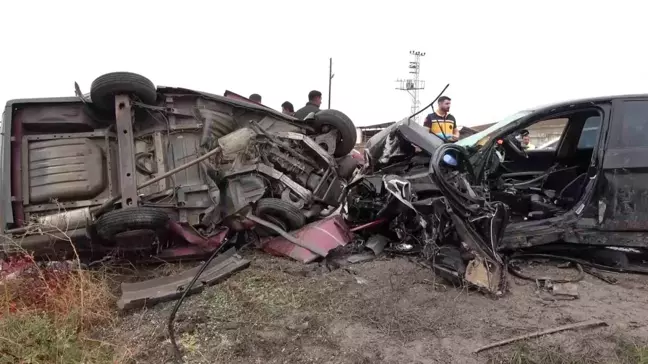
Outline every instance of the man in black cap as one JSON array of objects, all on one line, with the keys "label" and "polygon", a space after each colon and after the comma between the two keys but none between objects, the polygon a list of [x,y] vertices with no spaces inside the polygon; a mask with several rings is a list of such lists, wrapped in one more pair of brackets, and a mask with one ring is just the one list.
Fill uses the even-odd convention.
[{"label": "man in black cap", "polygon": [[529,131],[525,129],[524,129],[520,132],[521,142],[522,148],[525,150],[531,150],[536,148],[535,145],[531,144],[530,141]]}]

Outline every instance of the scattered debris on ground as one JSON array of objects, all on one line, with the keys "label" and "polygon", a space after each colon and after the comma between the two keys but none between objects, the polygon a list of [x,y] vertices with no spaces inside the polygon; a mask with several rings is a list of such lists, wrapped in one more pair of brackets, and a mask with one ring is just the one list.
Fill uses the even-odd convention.
[{"label": "scattered debris on ground", "polygon": [[[648,314],[645,304],[648,276],[628,276],[623,284],[612,286],[593,277],[586,276],[581,283],[585,287],[579,300],[551,302],[542,299],[533,282],[515,278],[510,279],[510,294],[504,299],[495,300],[471,290],[456,288],[441,278],[430,274],[430,270],[404,257],[387,257],[330,271],[322,264],[308,265],[249,252],[243,256],[253,261],[249,267],[219,284],[205,289],[202,294],[188,297],[176,320],[176,335],[186,363],[285,363],[416,363],[520,363],[511,359],[516,355],[534,359],[551,352],[551,358],[586,357],[585,363],[642,363],[634,360],[620,360],[622,354],[629,357],[645,349],[648,342],[648,326],[638,318]],[[139,347],[136,360],[153,363],[167,362],[174,357],[166,332],[166,323],[173,301],[127,315],[119,331],[125,340]],[[610,326],[589,330],[565,331],[474,354],[479,347],[520,335],[593,319],[604,321]],[[533,275],[542,272],[557,277],[567,273],[560,269],[537,266],[530,270]],[[561,363],[570,361],[538,361],[533,363]],[[617,297],[626,297],[621,303]]]},{"label": "scattered debris on ground", "polygon": [[504,340],[500,341],[481,347],[474,351],[475,354],[494,348],[510,344],[516,342],[534,338],[559,332],[570,330],[574,330],[593,327],[608,326],[605,322],[598,320],[595,320],[566,325],[554,328],[535,332],[518,336]]}]

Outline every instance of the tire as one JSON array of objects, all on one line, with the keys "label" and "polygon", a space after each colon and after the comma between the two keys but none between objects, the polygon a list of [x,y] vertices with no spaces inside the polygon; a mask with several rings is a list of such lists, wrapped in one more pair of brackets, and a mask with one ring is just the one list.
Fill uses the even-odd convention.
[{"label": "tire", "polygon": [[155,104],[157,97],[157,93],[155,85],[148,78],[134,73],[126,72],[116,72],[103,75],[93,81],[90,92],[92,102],[100,109],[107,111],[114,111],[114,96],[118,94],[128,94],[136,96],[142,102],[146,104]]},{"label": "tire", "polygon": [[95,225],[97,233],[99,237],[108,241],[113,241],[117,234],[133,230],[152,230],[159,232],[166,230],[169,218],[166,212],[158,208],[148,207],[132,207],[134,208],[121,209],[108,212],[100,216]]},{"label": "tire", "polygon": [[358,161],[349,154],[341,159],[338,163],[338,176],[343,179],[347,180],[351,178],[358,165]]},{"label": "tire", "polygon": [[338,131],[338,139],[336,143],[336,148],[333,154],[336,157],[341,157],[349,154],[354,147],[357,139],[357,134],[355,126],[349,117],[339,111],[331,109],[319,111],[315,116],[315,120],[313,120],[313,124],[317,129],[321,129],[323,126],[328,125],[334,128]]},{"label": "tire", "polygon": [[298,208],[289,202],[275,198],[263,198],[256,203],[255,215],[263,219],[264,217],[269,215],[276,219],[280,220],[292,231],[299,229],[305,225],[306,218]]}]

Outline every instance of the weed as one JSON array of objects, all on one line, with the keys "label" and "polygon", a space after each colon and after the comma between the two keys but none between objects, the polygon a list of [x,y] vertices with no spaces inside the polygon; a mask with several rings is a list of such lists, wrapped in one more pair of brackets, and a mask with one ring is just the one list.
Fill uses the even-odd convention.
[{"label": "weed", "polygon": [[529,342],[522,343],[509,350],[505,350],[494,356],[489,361],[490,364],[648,364],[648,346],[638,343],[631,339],[620,336],[612,336],[608,338],[604,338],[604,341],[611,342],[613,346],[613,350],[606,350],[603,348],[593,348],[581,343],[582,347],[569,349],[560,345],[533,345]]},{"label": "weed", "polygon": [[[127,362],[127,355],[118,360],[115,359],[118,354],[115,346],[102,341],[93,339],[92,335],[100,328],[113,323],[116,317],[115,300],[105,276],[100,273],[81,269],[79,260],[72,262],[36,262],[31,255],[21,249],[19,243],[14,243],[13,248],[19,253],[0,263],[0,364],[9,363],[111,363]],[[3,236],[5,242],[11,240]],[[66,236],[63,232],[59,231],[60,235]]]}]

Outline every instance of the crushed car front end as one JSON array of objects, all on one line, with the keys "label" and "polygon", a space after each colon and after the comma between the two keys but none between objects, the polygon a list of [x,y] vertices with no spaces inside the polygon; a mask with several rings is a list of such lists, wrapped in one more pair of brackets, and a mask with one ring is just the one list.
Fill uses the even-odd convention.
[{"label": "crushed car front end", "polygon": [[421,254],[427,264],[440,274],[455,281],[466,282],[492,293],[501,292],[505,264],[496,250],[508,219],[508,209],[504,204],[488,201],[484,196],[485,192],[475,175],[466,150],[461,145],[445,143],[432,135],[423,127],[406,119],[393,125],[376,135],[367,142],[366,155],[368,162],[361,175],[351,183],[347,197],[346,219],[353,225],[367,224],[373,221],[384,221],[383,225],[375,225],[360,232],[366,238],[375,234],[385,234],[393,243],[391,249],[396,252]]}]

